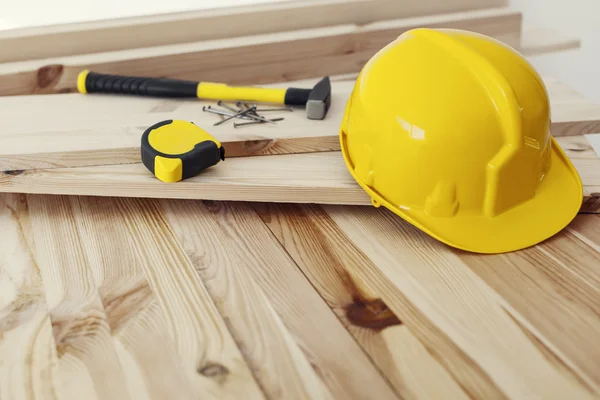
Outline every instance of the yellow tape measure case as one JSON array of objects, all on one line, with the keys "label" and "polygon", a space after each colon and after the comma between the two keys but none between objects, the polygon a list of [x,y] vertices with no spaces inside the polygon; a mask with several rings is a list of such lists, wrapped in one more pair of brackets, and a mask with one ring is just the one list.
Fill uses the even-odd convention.
[{"label": "yellow tape measure case", "polygon": [[225,152],[221,143],[205,131],[191,122],[179,120],[165,120],[151,126],[143,133],[141,141],[141,156],[143,164],[160,180],[164,182],[175,182],[195,176],[203,170],[217,164],[225,158]]}]

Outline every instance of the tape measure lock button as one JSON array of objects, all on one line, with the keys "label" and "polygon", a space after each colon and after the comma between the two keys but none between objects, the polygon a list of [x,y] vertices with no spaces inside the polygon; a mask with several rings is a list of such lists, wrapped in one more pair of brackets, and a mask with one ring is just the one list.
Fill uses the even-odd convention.
[{"label": "tape measure lock button", "polygon": [[155,177],[164,182],[177,182],[195,176],[205,169],[215,165],[225,159],[225,152],[221,143],[203,129],[191,122],[179,120],[165,120],[151,126],[142,134],[141,147],[142,162]]}]

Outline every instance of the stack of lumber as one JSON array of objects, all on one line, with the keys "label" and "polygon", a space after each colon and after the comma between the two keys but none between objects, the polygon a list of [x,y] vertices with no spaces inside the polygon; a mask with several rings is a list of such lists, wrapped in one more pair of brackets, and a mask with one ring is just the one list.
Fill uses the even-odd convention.
[{"label": "stack of lumber", "polygon": [[[51,194],[177,198],[352,204],[369,204],[368,199],[347,173],[339,152],[338,133],[344,107],[357,74],[368,59],[406,30],[422,26],[466,29],[489,35],[524,52],[537,53],[579,43],[546,29],[522,27],[522,15],[498,0],[445,2],[442,7],[434,0],[404,2],[402,6],[391,0],[330,0],[284,2],[236,8],[9,31],[0,35],[0,50],[7,61],[0,65],[0,171],[0,191]],[[291,85],[311,87],[323,74],[333,76],[333,105],[325,121],[308,121],[300,111],[287,116],[284,124],[239,130],[227,125],[213,127],[214,116],[200,111],[204,102],[110,96],[84,96],[76,92],[77,74],[84,69],[111,74],[218,81],[233,84]],[[224,143],[229,162],[177,185],[165,185],[151,177],[140,162],[139,137],[148,126],[169,118],[189,120],[206,129]],[[563,103],[559,95],[553,95],[554,136],[589,133],[576,128],[584,123],[587,130],[595,130],[599,120],[597,108],[591,107],[585,115]],[[581,165],[586,191],[585,212],[595,192],[590,176],[593,166]],[[549,82],[551,92],[559,83]],[[585,156],[574,151],[574,158]]]},{"label": "stack of lumber", "polygon": [[[83,96],[78,93],[49,96],[21,96],[0,98],[0,118],[6,127],[0,131],[0,170],[6,171],[0,178],[0,192],[217,200],[234,200],[352,205],[370,205],[370,199],[349,174],[341,156],[338,134],[345,105],[354,81],[347,76],[332,81],[333,98],[330,111],[324,121],[308,120],[301,109],[285,115],[285,122],[278,125],[265,124],[251,129],[236,129],[231,125],[211,126],[216,120],[213,114],[201,112],[203,102],[114,96]],[[156,122],[169,118],[189,120],[207,129],[223,143],[229,158],[217,167],[175,185],[166,184],[155,179],[141,163],[139,146],[141,133]],[[600,132],[600,106],[590,102],[573,101],[570,90],[555,80],[547,79],[546,83],[551,97],[554,135],[576,166],[584,184],[583,212],[600,212],[598,172],[600,161],[581,132],[581,125],[590,130]],[[288,82],[292,87],[304,84],[311,87],[315,82]],[[37,119],[26,118],[33,113]]]},{"label": "stack of lumber", "polygon": [[[486,256],[459,251],[434,240],[386,210],[372,208],[370,200],[349,174],[340,154],[338,132],[345,105],[360,67],[377,51],[405,31],[416,27],[461,28],[495,37],[528,55],[577,48],[578,40],[546,27],[523,26],[521,14],[501,0],[299,0],[260,5],[0,32],[0,264],[0,399],[447,399],[600,398],[600,290],[600,159],[585,135],[600,132],[600,107],[551,77],[544,77],[551,98],[553,134],[581,175],[585,194],[579,216],[561,233],[539,245],[514,253]],[[332,105],[325,121],[308,120],[301,109],[285,114],[283,123],[236,129],[229,123],[214,127],[215,116],[201,111],[210,102],[75,93],[77,75],[84,67],[100,73],[219,81],[234,84],[310,87],[324,75],[332,76]],[[205,128],[223,142],[229,159],[193,178],[173,184],[158,182],[139,161],[140,134],[149,126],[164,119],[185,119]]]},{"label": "stack of lumber", "polygon": [[470,30],[491,36],[525,52],[538,53],[547,49],[578,46],[579,42],[559,35],[536,34],[540,29],[522,29],[522,14],[504,6],[504,0],[460,0],[443,2],[431,0],[397,2],[393,0],[306,0],[271,4],[239,9],[99,22],[88,24],[18,30],[0,33],[0,53],[5,64],[0,66],[0,95],[11,95],[70,92],[75,90],[77,74],[85,68],[106,73],[141,76],[159,76],[240,84],[261,84],[356,72],[378,50],[407,30],[418,27],[457,28]]}]

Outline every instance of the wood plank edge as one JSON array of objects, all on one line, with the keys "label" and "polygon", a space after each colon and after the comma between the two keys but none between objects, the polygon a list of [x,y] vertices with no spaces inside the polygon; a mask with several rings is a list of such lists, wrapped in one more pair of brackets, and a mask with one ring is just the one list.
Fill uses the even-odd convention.
[{"label": "wood plank edge", "polygon": [[[131,175],[131,164],[111,166],[110,172],[103,168],[91,167],[20,171],[0,174],[0,192],[11,193],[52,194],[93,196],[155,198],[172,199],[196,199],[222,201],[239,201],[336,205],[355,205],[372,206],[371,199],[358,185],[320,186],[303,185],[299,186],[273,186],[266,181],[262,184],[238,182],[204,183],[200,178],[169,184],[162,183],[148,173],[144,175]],[[600,186],[589,186],[585,185],[582,204],[579,213],[600,213]],[[117,172],[125,166],[124,175]]]},{"label": "wood plank edge", "polygon": [[[0,172],[7,174],[19,174],[25,171],[34,170],[43,170],[130,164],[141,164],[140,147],[118,147],[108,149],[107,148],[47,153],[0,155]],[[225,150],[226,158],[250,157],[328,152],[340,151],[338,136],[330,135],[328,136],[300,137],[296,138],[270,138],[229,141],[225,140],[221,142]]]},{"label": "wood plank edge", "polygon": [[[413,4],[409,7],[398,7],[388,1],[378,0],[378,6],[373,6],[374,0],[301,0],[266,4],[237,6],[214,9],[168,13],[111,19],[49,25],[38,27],[18,28],[0,32],[0,49],[6,62],[14,62],[45,58],[70,56],[78,54],[124,50],[130,48],[150,47],[205,40],[210,40],[278,32],[282,23],[264,24],[265,20],[285,21],[286,28],[290,30],[308,29],[345,24],[363,25],[376,22],[384,17],[390,19],[409,18],[470,10],[478,10],[503,6],[504,0],[483,0],[467,6],[466,0],[443,3]],[[234,26],[224,32],[218,29],[211,29],[211,26]],[[45,40],[51,40],[54,46],[44,46]],[[170,35],[159,34],[165,29],[171,30]],[[194,26],[206,26],[201,30],[193,30]],[[90,42],[95,50],[89,52]],[[55,43],[67,43],[63,46],[56,46]],[[238,24],[241,18],[246,24]],[[173,30],[173,24],[179,28]],[[148,31],[157,33],[148,35]],[[119,40],[113,40],[116,35]]]},{"label": "wood plank edge", "polygon": [[522,54],[528,57],[552,53],[579,49],[581,46],[581,39],[577,37],[567,35],[557,30],[537,26],[528,24],[523,25],[521,44],[520,50]]},{"label": "wood plank edge", "polygon": [[[1,95],[43,94],[75,91],[77,74],[84,68],[115,74],[155,76],[146,69],[141,70],[139,64],[155,63],[159,74],[178,78],[199,80],[199,73],[206,80],[216,80],[239,84],[251,81],[255,84],[305,78],[326,74],[330,75],[358,72],[364,63],[377,50],[396,38],[401,32],[423,26],[431,27],[468,29],[489,35],[512,45],[518,45],[520,38],[521,13],[506,7],[422,17],[385,21],[363,26],[347,25],[236,38],[111,52],[59,58],[0,64],[0,80],[4,89]],[[319,55],[322,66],[316,69],[308,64],[317,62],[314,58],[290,54],[272,66],[270,71],[266,64],[260,70],[260,79],[256,78],[258,66],[269,62],[254,60],[251,64],[254,69],[246,67],[246,73],[237,72],[241,67],[234,67],[230,72],[207,65],[199,67],[201,72],[196,69],[172,70],[173,57],[197,58],[210,51],[214,58],[216,53],[237,51],[241,52],[259,48],[263,52],[276,51],[280,52],[284,42],[300,43],[306,50],[313,41],[313,47],[325,46],[325,54]],[[270,60],[266,53],[264,59]],[[234,76],[228,80],[225,76]]]},{"label": "wood plank edge", "polygon": [[[138,147],[116,147],[109,149],[95,149],[47,153],[0,155],[0,171],[7,173],[16,173],[28,170],[87,167],[107,165],[132,164],[141,163]],[[228,158],[273,155],[296,154],[341,151],[337,134],[331,135],[285,138],[265,137],[260,139],[241,141],[232,141],[222,140]],[[556,122],[552,123],[552,133],[555,138],[570,137],[577,137],[577,141],[584,134],[600,131],[600,118],[599,120]],[[353,75],[339,79],[350,79]]]}]

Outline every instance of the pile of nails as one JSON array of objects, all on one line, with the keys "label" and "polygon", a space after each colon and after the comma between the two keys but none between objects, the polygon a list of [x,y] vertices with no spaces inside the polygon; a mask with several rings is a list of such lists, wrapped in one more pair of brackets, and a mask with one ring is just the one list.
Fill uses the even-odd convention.
[{"label": "pile of nails", "polygon": [[260,112],[283,111],[293,111],[292,107],[278,108],[269,108],[259,109],[256,104],[250,105],[240,102],[236,102],[234,107],[225,103],[222,101],[218,101],[217,105],[223,109],[214,108],[211,106],[204,106],[203,111],[221,116],[222,119],[214,124],[215,126],[220,125],[235,118],[247,121],[248,122],[234,122],[234,127],[236,128],[244,126],[268,123],[274,124],[285,119],[283,118],[278,118],[268,119],[258,114]]}]

